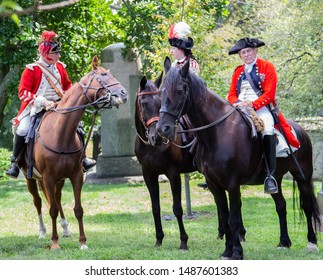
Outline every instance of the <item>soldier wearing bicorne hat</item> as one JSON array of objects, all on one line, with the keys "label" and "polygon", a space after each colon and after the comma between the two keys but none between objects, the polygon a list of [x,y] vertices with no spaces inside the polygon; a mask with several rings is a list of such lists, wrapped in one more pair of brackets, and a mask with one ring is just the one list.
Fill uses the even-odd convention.
[{"label": "soldier wearing bicorne hat", "polygon": [[[41,35],[38,46],[40,56],[38,61],[27,65],[22,74],[18,90],[18,96],[21,101],[21,106],[17,115],[13,120],[14,142],[13,149],[13,153],[11,157],[11,168],[5,172],[9,177],[17,178],[19,174],[19,167],[16,162],[17,158],[25,146],[25,138],[31,124],[31,117],[44,110],[49,110],[55,107],[55,103],[61,99],[65,91],[69,89],[72,85],[67,72],[63,63],[59,61],[60,57],[60,43],[58,40],[58,35],[53,31],[44,31]],[[97,163],[93,159],[83,158],[83,169],[86,171]]]},{"label": "soldier wearing bicorne hat", "polygon": [[[228,101],[234,106],[244,106],[252,108],[256,111],[258,117],[264,121],[264,130],[262,136],[265,158],[268,168],[267,176],[264,183],[265,193],[273,194],[278,192],[278,187],[274,176],[276,167],[276,143],[275,122],[269,106],[276,107],[276,99],[275,101],[277,82],[277,75],[273,63],[257,57],[258,49],[266,44],[257,38],[242,38],[229,51],[229,55],[238,54],[244,63],[236,68],[233,74],[231,84],[228,95]],[[290,126],[285,119],[283,115],[279,112],[278,119],[289,143],[293,148],[298,149],[300,145],[299,141],[294,137]]]}]

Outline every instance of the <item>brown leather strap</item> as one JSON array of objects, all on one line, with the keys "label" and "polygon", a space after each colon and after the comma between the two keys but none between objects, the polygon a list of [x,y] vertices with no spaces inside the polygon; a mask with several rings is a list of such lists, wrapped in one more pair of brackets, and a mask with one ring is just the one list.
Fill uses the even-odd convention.
[{"label": "brown leather strap", "polygon": [[60,86],[61,84],[58,78],[49,70],[41,63],[40,62],[36,62],[40,67],[40,68],[42,71],[45,77],[50,84],[59,96],[61,98],[63,98],[63,94],[57,87],[48,75],[47,75],[46,71],[47,71],[59,82]]}]

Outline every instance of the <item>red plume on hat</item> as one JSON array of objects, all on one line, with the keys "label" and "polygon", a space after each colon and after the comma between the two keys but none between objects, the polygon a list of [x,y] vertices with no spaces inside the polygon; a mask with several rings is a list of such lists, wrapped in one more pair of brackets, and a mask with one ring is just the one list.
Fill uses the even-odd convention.
[{"label": "red plume on hat", "polygon": [[58,35],[53,31],[43,31],[39,41],[39,52],[42,54],[46,54],[58,52],[60,51],[60,43],[56,40],[58,39]]},{"label": "red plume on hat", "polygon": [[170,45],[173,46],[186,50],[188,50],[192,48],[194,44],[192,38],[187,35],[190,35],[191,33],[190,27],[187,23],[183,22],[179,22],[173,25],[172,25],[169,31],[168,38]]}]

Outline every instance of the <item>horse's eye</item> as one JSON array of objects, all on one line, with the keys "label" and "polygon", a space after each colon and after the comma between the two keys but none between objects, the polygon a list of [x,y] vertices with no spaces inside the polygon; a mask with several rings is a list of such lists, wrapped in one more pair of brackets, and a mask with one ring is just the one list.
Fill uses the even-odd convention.
[{"label": "horse's eye", "polygon": [[100,74],[102,75],[100,76],[105,76],[109,75],[105,72]]}]

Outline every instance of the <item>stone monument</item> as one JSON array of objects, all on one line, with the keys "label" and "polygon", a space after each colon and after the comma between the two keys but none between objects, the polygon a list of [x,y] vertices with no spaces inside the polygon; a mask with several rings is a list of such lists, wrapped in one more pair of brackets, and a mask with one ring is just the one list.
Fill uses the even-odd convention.
[{"label": "stone monument", "polygon": [[97,160],[96,171],[97,178],[105,178],[141,175],[141,168],[134,154],[134,141],[136,133],[134,120],[136,93],[139,85],[139,81],[141,66],[140,58],[133,53],[128,53],[125,58],[122,53],[125,47],[123,43],[115,43],[104,48],[101,54],[101,63],[103,68],[110,69],[115,78],[128,90],[128,101],[119,107],[105,110],[101,113],[101,141],[102,151]]}]

